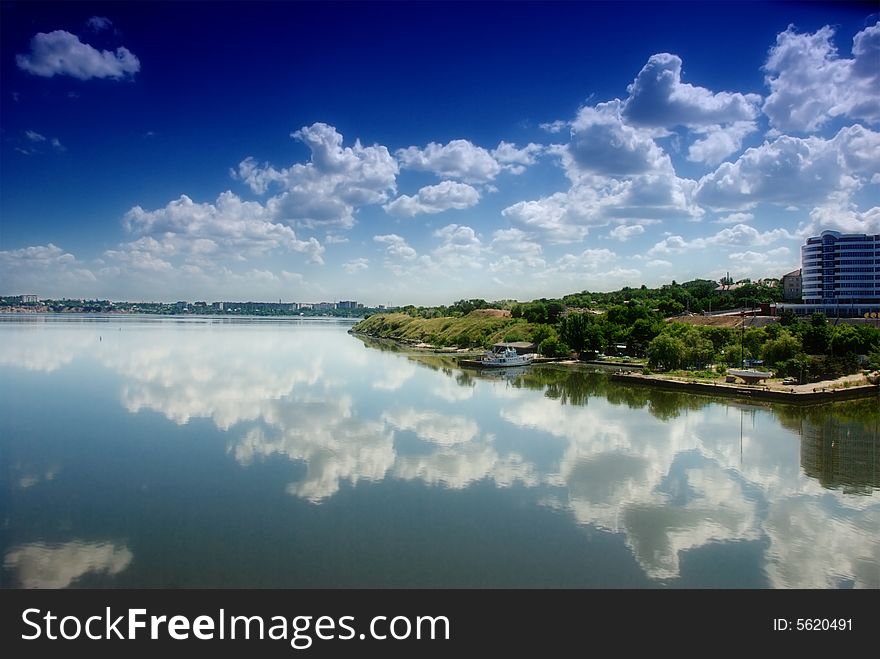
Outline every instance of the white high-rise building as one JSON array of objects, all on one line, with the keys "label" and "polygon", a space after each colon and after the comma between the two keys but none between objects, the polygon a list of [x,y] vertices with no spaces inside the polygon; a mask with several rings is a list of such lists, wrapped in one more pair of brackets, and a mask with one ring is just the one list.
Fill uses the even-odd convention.
[{"label": "white high-rise building", "polygon": [[880,302],[880,234],[871,235],[861,234],[845,234],[835,231],[823,231],[820,236],[809,238],[802,248],[802,295],[805,303],[814,305],[871,304]]}]

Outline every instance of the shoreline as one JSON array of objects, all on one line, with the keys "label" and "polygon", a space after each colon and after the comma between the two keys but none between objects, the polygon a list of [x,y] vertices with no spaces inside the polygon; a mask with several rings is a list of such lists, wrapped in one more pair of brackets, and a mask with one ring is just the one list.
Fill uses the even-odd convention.
[{"label": "shoreline", "polygon": [[661,375],[649,375],[618,372],[610,375],[611,381],[641,386],[645,386],[717,396],[721,395],[748,399],[799,404],[822,403],[880,396],[880,384],[865,384],[848,387],[815,386],[810,389],[808,385],[800,385],[799,388],[791,387],[788,391],[760,385],[731,384],[719,382],[701,382],[694,380],[689,381],[669,378]]},{"label": "shoreline", "polygon": [[[617,383],[687,392],[704,395],[797,404],[815,404],[880,396],[880,384],[859,384],[852,386],[840,386],[848,381],[849,376],[833,381],[826,381],[784,388],[765,385],[751,385],[713,381],[686,380],[658,374],[647,375],[637,372],[644,368],[643,364],[595,360],[578,360],[567,358],[542,358],[531,365],[553,364],[566,367],[598,367],[605,371],[612,367],[616,372],[609,373],[610,380]],[[472,358],[481,354],[482,350],[450,346],[441,347],[423,342],[377,336],[349,330],[349,334],[367,340],[387,343],[398,347],[420,352],[448,356],[456,359],[456,364],[460,369],[479,368]]]}]

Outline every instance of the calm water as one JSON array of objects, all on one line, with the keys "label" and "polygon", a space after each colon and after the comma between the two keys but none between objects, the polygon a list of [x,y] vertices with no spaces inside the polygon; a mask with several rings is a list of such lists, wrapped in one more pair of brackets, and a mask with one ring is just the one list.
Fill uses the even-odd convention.
[{"label": "calm water", "polygon": [[328,321],[269,321],[7,317],[0,319],[0,583],[6,587],[712,587],[839,588],[880,586],[880,406],[876,400],[813,407],[761,406],[610,384],[602,372],[545,366],[487,376],[457,369],[452,361],[369,345],[345,332],[351,324]]}]

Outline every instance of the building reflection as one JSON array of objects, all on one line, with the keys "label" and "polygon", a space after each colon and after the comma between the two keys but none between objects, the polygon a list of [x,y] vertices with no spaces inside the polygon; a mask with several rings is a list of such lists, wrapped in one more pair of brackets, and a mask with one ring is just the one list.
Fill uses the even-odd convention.
[{"label": "building reflection", "polygon": [[830,415],[819,421],[804,420],[801,433],[801,465],[807,475],[818,480],[824,487],[842,490],[847,493],[868,493],[880,487],[880,450],[877,427],[870,429],[865,424],[854,421],[846,421]]}]

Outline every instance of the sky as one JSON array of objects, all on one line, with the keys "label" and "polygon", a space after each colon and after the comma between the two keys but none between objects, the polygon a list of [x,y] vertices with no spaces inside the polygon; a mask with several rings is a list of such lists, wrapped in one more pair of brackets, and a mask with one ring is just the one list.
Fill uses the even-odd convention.
[{"label": "sky", "polygon": [[880,17],[875,3],[653,2],[390,3],[206,2],[48,3],[0,2],[0,295],[141,300],[277,300],[305,302],[357,300],[368,305],[448,304],[462,298],[526,299],[695,279],[778,277],[800,265],[800,244],[823,229],[880,234]]}]

